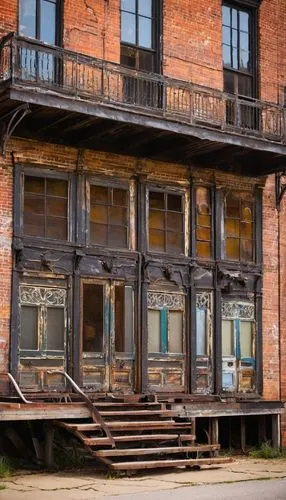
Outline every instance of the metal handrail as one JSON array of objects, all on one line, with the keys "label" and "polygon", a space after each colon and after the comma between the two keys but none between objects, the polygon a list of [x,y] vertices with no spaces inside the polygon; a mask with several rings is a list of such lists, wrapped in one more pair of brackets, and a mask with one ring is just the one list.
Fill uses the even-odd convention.
[{"label": "metal handrail", "polygon": [[8,378],[9,378],[13,385],[16,391],[20,398],[23,402],[23,403],[28,404],[32,404],[32,401],[27,400],[23,394],[18,384],[14,378],[10,373],[7,373]]}]

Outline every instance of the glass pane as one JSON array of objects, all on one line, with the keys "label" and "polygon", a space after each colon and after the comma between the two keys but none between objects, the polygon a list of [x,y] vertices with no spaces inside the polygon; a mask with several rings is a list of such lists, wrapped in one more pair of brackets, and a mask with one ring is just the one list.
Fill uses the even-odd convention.
[{"label": "glass pane", "polygon": [[239,231],[240,223],[238,219],[231,219],[227,218],[225,222],[225,231],[227,236],[238,237],[239,237]]},{"label": "glass pane", "polygon": [[236,29],[232,29],[232,47],[237,48],[238,32]]},{"label": "glass pane", "polygon": [[245,70],[249,70],[249,53],[250,52],[241,50],[240,53],[240,69]]},{"label": "glass pane", "polygon": [[232,66],[230,66],[234,69],[238,69],[238,52],[236,48],[233,48],[232,51]]},{"label": "glass pane", "polygon": [[91,207],[90,212],[90,221],[94,223],[107,224],[108,222],[108,206],[96,205]]},{"label": "glass pane", "polygon": [[233,196],[232,192],[231,194],[230,193],[226,198],[226,212],[227,216],[238,218],[240,218],[240,202],[239,198]]},{"label": "glass pane", "polygon": [[82,331],[83,338],[83,352],[103,352],[104,315],[103,311],[104,297],[104,288],[102,285],[90,284],[83,284],[83,333]]},{"label": "glass pane", "polygon": [[127,231],[126,227],[114,226],[109,226],[108,242],[108,246],[115,248],[126,248],[127,246]]},{"label": "glass pane", "polygon": [[126,208],[116,207],[110,207],[109,210],[109,224],[116,225],[121,225],[123,226],[127,224],[127,217]]},{"label": "glass pane", "polygon": [[239,14],[240,30],[247,32],[249,31],[249,14],[245,12],[241,11],[240,10]]},{"label": "glass pane", "polygon": [[161,211],[154,210],[150,210],[149,213],[149,227],[153,229],[164,229],[165,225],[165,212]]},{"label": "glass pane", "polygon": [[165,241],[164,235],[164,231],[163,231],[151,229],[149,231],[149,246],[150,250],[157,251],[165,251],[165,246],[164,239]]},{"label": "glass pane", "polygon": [[234,383],[233,378],[233,374],[231,373],[223,373],[222,376],[222,384],[224,388],[233,387]]},{"label": "glass pane", "polygon": [[223,24],[229,26],[230,24],[230,8],[226,6],[223,6],[222,8],[222,12]]},{"label": "glass pane", "polygon": [[113,205],[123,206],[127,206],[128,202],[127,201],[127,197],[128,191],[124,189],[120,189],[114,188],[113,191]]},{"label": "glass pane", "polygon": [[196,236],[197,240],[210,241],[211,239],[211,232],[209,228],[198,227],[196,232]]},{"label": "glass pane", "polygon": [[91,222],[90,225],[90,242],[96,244],[107,246],[107,225],[101,224],[96,224]]},{"label": "glass pane", "polygon": [[253,241],[251,240],[241,240],[241,260],[250,261],[254,260],[253,259]]},{"label": "glass pane", "polygon": [[63,308],[58,308],[48,307],[47,310],[47,350],[64,350],[65,325],[65,314]]},{"label": "glass pane", "polygon": [[206,215],[210,214],[210,194],[209,189],[201,187],[200,187],[196,189],[196,206],[198,214],[201,214]]},{"label": "glass pane", "polygon": [[67,181],[63,180],[59,180],[51,179],[47,178],[47,194],[53,196],[67,197],[68,193],[68,185]]},{"label": "glass pane", "polygon": [[138,0],[138,11],[139,15],[150,17],[152,16],[152,0]]},{"label": "glass pane", "polygon": [[21,326],[20,345],[20,349],[27,350],[38,350],[38,307],[33,307],[21,306]]},{"label": "glass pane", "polygon": [[231,260],[239,260],[239,239],[229,239],[229,237],[226,241],[226,258],[227,258]]},{"label": "glass pane", "polygon": [[136,23],[135,25],[136,16],[133,14],[122,12],[121,15],[121,41],[124,42],[132,44],[136,44]]},{"label": "glass pane", "polygon": [[167,213],[167,229],[174,231],[183,232],[183,215],[178,213],[168,212]]},{"label": "glass pane", "polygon": [[253,357],[252,338],[252,331],[253,323],[249,321],[241,321],[240,324],[240,344],[241,358],[249,358]]},{"label": "glass pane", "polygon": [[121,0],[121,9],[124,10],[135,13],[136,5],[136,0]]},{"label": "glass pane", "polygon": [[227,45],[230,45],[231,41],[230,42],[231,38],[231,34],[230,36],[231,31],[229,27],[223,26],[223,43]]},{"label": "glass pane", "polygon": [[45,221],[44,216],[25,214],[24,213],[23,226],[24,235],[44,237],[45,223]]},{"label": "glass pane", "polygon": [[202,355],[207,355],[207,348],[206,327],[206,310],[198,307],[196,309],[196,354],[197,356]]},{"label": "glass pane", "polygon": [[242,208],[242,212],[241,217],[242,221],[248,222],[252,222],[253,218],[252,217],[252,206],[246,205],[243,204]]},{"label": "glass pane", "polygon": [[240,35],[240,49],[247,52],[249,51],[249,37],[248,33],[241,32]]},{"label": "glass pane", "polygon": [[238,11],[235,9],[233,8],[231,9],[232,13],[232,26],[233,28],[237,28],[238,22],[237,24],[238,18]]},{"label": "glass pane", "polygon": [[168,326],[168,353],[183,353],[183,311],[174,311],[170,310],[168,314],[169,323]]},{"label": "glass pane", "polygon": [[[155,56],[154,52],[152,52],[144,50],[138,50],[139,60],[139,69],[147,71],[154,72],[154,60]],[[155,92],[154,85],[152,82],[151,87],[149,84],[149,89]],[[159,85],[161,84],[158,84],[157,91],[159,93],[160,89]],[[156,95],[158,99],[160,94]],[[146,83],[144,81],[140,83],[142,83]],[[146,88],[146,84],[145,84],[145,88]]]},{"label": "glass pane", "polygon": [[50,197],[47,197],[46,202],[47,215],[50,215],[62,217],[67,217],[67,203],[66,199]]},{"label": "glass pane", "polygon": [[[224,90],[225,92],[234,93],[235,89],[234,82],[234,74],[228,71],[224,71],[223,75],[224,79]],[[230,47],[229,49],[229,53],[228,58],[229,56],[229,61],[228,65],[232,64],[231,63],[230,56]],[[224,64],[226,64],[225,62],[224,60]]]},{"label": "glass pane", "polygon": [[121,353],[125,352],[125,346],[124,323],[124,314],[125,310],[124,305],[124,285],[115,286],[115,348],[116,352],[121,352]]},{"label": "glass pane", "polygon": [[100,186],[91,185],[90,188],[90,203],[93,204],[108,204],[108,188]]},{"label": "glass pane", "polygon": [[241,225],[241,237],[244,238],[248,239],[252,239],[252,223],[242,222]]},{"label": "glass pane", "polygon": [[34,38],[36,37],[36,0],[20,0],[19,23],[19,34],[22,36]]},{"label": "glass pane", "polygon": [[152,48],[152,20],[148,18],[143,17],[139,17],[139,37],[138,44],[142,47],[148,48]]},{"label": "glass pane", "polygon": [[197,256],[203,258],[210,258],[211,256],[211,244],[206,242],[197,242],[196,248],[197,252]]},{"label": "glass pane", "polygon": [[210,229],[211,223],[211,217],[207,215],[198,215],[197,218],[197,224],[198,226],[209,227]]},{"label": "glass pane", "polygon": [[234,343],[233,326],[233,322],[229,320],[222,320],[222,356],[234,356]]},{"label": "glass pane", "polygon": [[[224,45],[223,46],[223,62],[225,66],[231,66],[231,50],[230,46]],[[226,91],[228,90],[226,89],[225,89]]]},{"label": "glass pane", "polygon": [[125,306],[124,310],[125,330],[125,352],[134,353],[134,307],[133,288],[130,286],[125,286]]},{"label": "glass pane", "polygon": [[31,176],[27,176],[26,174],[25,178],[24,187],[25,194],[27,192],[31,193],[40,194],[44,194],[45,189],[44,178],[42,178]]},{"label": "glass pane", "polygon": [[161,349],[160,344],[160,311],[158,310],[148,310],[148,352],[151,353],[159,353]]},{"label": "glass pane", "polygon": [[168,194],[168,202],[167,207],[169,211],[182,212],[182,196],[178,195],[176,195]]},{"label": "glass pane", "polygon": [[170,253],[183,253],[184,251],[184,241],[183,234],[181,233],[171,232],[167,232],[166,235],[166,240],[167,240],[166,244],[167,246],[166,251]]},{"label": "glass pane", "polygon": [[54,217],[47,217],[46,220],[46,237],[51,238],[63,240],[67,239],[67,220]]},{"label": "glass pane", "polygon": [[[121,52],[120,61],[121,64],[132,68],[135,68],[136,64],[136,49],[132,47],[128,47],[121,44],[121,49],[120,47]],[[126,93],[128,92],[129,86],[129,80],[127,77],[124,81],[124,89],[126,89]]]},{"label": "glass pane", "polygon": [[45,0],[41,0],[41,9],[40,32],[40,37],[41,41],[54,45],[56,44],[56,3]]},{"label": "glass pane", "polygon": [[164,209],[164,193],[152,191],[150,191],[149,194],[149,206],[150,208],[159,209]]},{"label": "glass pane", "polygon": [[26,193],[24,197],[24,214],[44,214],[45,207],[44,198],[43,196],[36,195],[32,194],[28,194]]}]

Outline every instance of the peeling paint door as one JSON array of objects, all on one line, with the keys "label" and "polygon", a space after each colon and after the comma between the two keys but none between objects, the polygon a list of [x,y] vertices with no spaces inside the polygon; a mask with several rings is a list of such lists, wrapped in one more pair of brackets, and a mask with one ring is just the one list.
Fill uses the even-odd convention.
[{"label": "peeling paint door", "polygon": [[97,280],[83,280],[82,285],[82,384],[86,390],[103,392],[108,391],[132,392],[133,388],[134,366],[134,357],[133,314],[134,309],[133,300],[133,288],[121,282]]},{"label": "peeling paint door", "polygon": [[185,341],[185,298],[183,294],[177,293],[166,293],[149,291],[148,294],[148,382],[150,390],[161,392],[185,392],[185,387],[186,354]]}]

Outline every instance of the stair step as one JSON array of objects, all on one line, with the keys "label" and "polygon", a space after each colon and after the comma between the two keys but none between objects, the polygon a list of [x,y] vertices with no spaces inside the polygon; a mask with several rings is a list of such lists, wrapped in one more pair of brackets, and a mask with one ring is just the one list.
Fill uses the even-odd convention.
[{"label": "stair step", "polygon": [[[136,421],[118,422],[119,421],[111,422],[106,422],[106,426],[110,429],[121,430],[119,429],[127,430],[136,428],[141,430],[156,429],[176,429],[191,428],[191,423],[187,422],[176,422],[173,420],[165,420],[163,421],[148,421],[144,422],[140,421]],[[63,422],[64,427],[74,430],[83,431],[91,431],[101,429],[101,425],[96,423],[71,423]]]},{"label": "stair step", "polygon": [[133,417],[142,416],[155,416],[170,417],[174,417],[178,415],[179,414],[175,411],[167,410],[138,410],[132,411],[125,410],[121,411],[100,411],[101,416],[104,417],[114,417],[129,416]]},{"label": "stair step", "polygon": [[191,446],[184,446],[180,447],[178,446],[174,447],[140,448],[121,449],[105,450],[94,451],[92,455],[99,457],[108,457],[129,456],[134,456],[156,454],[174,454],[178,453],[199,452],[210,452],[215,451],[220,449],[220,445],[195,445]]},{"label": "stair step", "polygon": [[[118,436],[114,436],[114,441],[117,443],[137,441],[137,442],[154,441],[171,441],[180,439],[181,442],[191,441],[195,441],[196,437],[195,435],[187,434],[182,435],[176,434],[147,434],[145,435],[134,435]],[[89,438],[81,434],[81,438],[84,443],[89,446],[95,446],[109,444],[110,440],[104,437],[93,438]]]},{"label": "stair step", "polygon": [[128,470],[149,469],[153,469],[167,467],[193,466],[212,465],[224,464],[233,462],[231,458],[205,458],[201,459],[197,459],[165,460],[157,460],[143,461],[129,462],[111,463],[109,466],[111,470]]}]

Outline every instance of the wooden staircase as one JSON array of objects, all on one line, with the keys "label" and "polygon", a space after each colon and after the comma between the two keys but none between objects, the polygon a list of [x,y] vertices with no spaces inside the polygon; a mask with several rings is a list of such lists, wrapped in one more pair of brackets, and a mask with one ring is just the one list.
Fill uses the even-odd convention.
[{"label": "wooden staircase", "polygon": [[167,408],[167,404],[156,400],[152,402],[142,399],[134,402],[116,398],[93,403],[95,409],[100,415],[100,423],[92,419],[56,420],[53,424],[67,430],[77,437],[92,456],[113,471],[126,471],[144,469],[152,469],[166,467],[196,466],[220,464],[230,462],[231,458],[221,458],[216,456],[220,448],[219,444],[206,444],[200,445],[195,443],[195,420],[185,419],[178,416],[176,412]]}]

